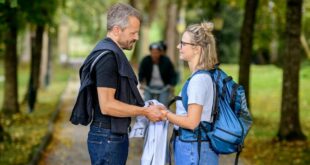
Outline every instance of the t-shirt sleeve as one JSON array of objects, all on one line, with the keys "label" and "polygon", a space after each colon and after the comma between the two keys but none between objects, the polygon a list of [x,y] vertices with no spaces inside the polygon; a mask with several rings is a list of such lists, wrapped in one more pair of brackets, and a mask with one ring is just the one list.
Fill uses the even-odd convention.
[{"label": "t-shirt sleeve", "polygon": [[210,98],[213,93],[213,89],[212,80],[210,76],[206,74],[198,74],[194,76],[193,76],[190,81],[187,89],[188,99],[188,104],[195,104],[202,105],[202,106],[207,103],[208,98]]},{"label": "t-shirt sleeve", "polygon": [[113,53],[109,53],[105,55],[97,62],[97,63],[95,66],[95,73],[96,79],[95,77],[97,87],[105,87],[117,89],[118,69],[116,59],[116,58]]}]

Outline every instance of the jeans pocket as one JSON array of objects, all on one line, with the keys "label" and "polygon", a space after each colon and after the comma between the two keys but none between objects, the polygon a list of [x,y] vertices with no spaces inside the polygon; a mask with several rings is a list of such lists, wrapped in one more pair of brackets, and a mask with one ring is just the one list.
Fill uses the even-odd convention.
[{"label": "jeans pocket", "polygon": [[102,144],[106,136],[101,135],[103,134],[93,133],[89,132],[88,137],[88,141],[87,139],[88,143],[98,144]]}]

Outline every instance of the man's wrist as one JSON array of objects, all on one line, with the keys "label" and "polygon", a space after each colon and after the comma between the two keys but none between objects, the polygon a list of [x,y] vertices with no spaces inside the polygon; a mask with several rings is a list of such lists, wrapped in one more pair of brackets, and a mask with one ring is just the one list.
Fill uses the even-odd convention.
[{"label": "man's wrist", "polygon": [[141,113],[143,116],[147,116],[148,114],[148,108],[146,107],[142,107],[142,109]]},{"label": "man's wrist", "polygon": [[163,114],[164,114],[164,117],[167,117],[168,113],[171,113],[169,111],[165,110]]}]

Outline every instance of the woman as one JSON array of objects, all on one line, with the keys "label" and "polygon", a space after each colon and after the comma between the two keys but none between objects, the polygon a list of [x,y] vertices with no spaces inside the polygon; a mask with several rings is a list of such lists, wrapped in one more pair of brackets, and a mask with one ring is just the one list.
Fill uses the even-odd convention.
[{"label": "woman", "polygon": [[210,126],[210,124],[213,120],[211,116],[213,101],[213,97],[214,93],[213,88],[213,83],[210,75],[205,72],[201,74],[201,70],[209,70],[214,68],[214,65],[218,63],[215,41],[214,37],[212,33],[213,27],[213,23],[206,22],[189,26],[183,34],[182,39],[177,47],[179,49],[180,59],[186,61],[192,74],[190,78],[186,83],[187,88],[183,88],[181,94],[183,100],[185,92],[187,97],[187,102],[180,100],[176,102],[176,114],[166,111],[161,111],[171,123],[175,124],[174,129],[175,127],[174,154],[175,164],[178,165],[197,164],[201,165],[205,164],[212,165],[218,165],[218,155],[211,148],[206,136],[207,130]]}]

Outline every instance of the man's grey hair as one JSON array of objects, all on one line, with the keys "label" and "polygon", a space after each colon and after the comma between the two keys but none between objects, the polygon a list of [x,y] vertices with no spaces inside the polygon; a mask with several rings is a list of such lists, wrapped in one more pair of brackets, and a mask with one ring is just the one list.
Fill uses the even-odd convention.
[{"label": "man's grey hair", "polygon": [[140,22],[142,21],[142,17],[139,11],[131,6],[127,4],[120,3],[116,3],[118,4],[114,4],[108,11],[107,18],[107,31],[111,31],[114,26],[119,26],[122,30],[126,28],[128,24],[128,17],[131,16],[136,17]]}]

